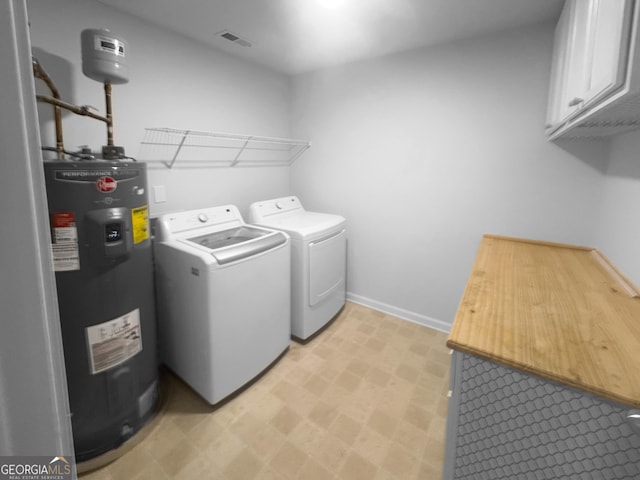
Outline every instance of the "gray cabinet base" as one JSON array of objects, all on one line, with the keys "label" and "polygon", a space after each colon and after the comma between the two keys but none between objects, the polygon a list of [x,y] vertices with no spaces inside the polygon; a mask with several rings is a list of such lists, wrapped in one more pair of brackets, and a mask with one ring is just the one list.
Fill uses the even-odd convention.
[{"label": "gray cabinet base", "polygon": [[451,371],[451,395],[447,423],[447,438],[444,479],[469,480],[528,480],[569,479],[636,480],[640,478],[640,438],[625,421],[625,415],[630,408],[607,401],[601,398],[466,354],[454,350]]}]

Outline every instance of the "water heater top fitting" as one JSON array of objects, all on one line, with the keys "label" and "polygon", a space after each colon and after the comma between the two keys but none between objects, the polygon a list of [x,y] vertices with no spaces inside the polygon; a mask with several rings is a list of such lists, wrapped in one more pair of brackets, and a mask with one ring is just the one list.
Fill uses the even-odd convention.
[{"label": "water heater top fitting", "polygon": [[123,84],[129,81],[128,75],[129,69],[127,61],[128,49],[126,41],[122,38],[115,35],[108,29],[103,28],[99,29],[86,29],[81,32],[82,62],[82,70],[85,75],[90,78],[103,83],[109,82],[113,84]]}]

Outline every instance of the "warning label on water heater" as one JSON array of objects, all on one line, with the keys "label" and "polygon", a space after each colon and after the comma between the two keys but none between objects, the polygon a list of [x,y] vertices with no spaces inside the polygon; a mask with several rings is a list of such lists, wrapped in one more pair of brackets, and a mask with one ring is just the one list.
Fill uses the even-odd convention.
[{"label": "warning label on water heater", "polygon": [[70,212],[57,212],[52,215],[51,221],[52,225],[52,254],[55,272],[79,270],[80,268],[77,230],[74,213]]},{"label": "warning label on water heater", "polygon": [[95,374],[105,371],[122,363],[139,353],[142,349],[140,318],[139,308],[124,315],[103,323],[92,326],[86,328],[86,332],[91,373]]},{"label": "warning label on water heater", "polygon": [[149,219],[148,214],[148,205],[143,205],[143,206],[131,209],[133,233],[133,241],[135,245],[148,239],[150,235]]}]

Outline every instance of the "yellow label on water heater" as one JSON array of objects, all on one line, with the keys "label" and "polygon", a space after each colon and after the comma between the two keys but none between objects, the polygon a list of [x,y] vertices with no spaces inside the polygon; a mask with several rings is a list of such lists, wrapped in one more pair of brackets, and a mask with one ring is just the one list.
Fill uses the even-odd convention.
[{"label": "yellow label on water heater", "polygon": [[134,244],[140,243],[149,238],[150,234],[150,230],[148,214],[148,205],[131,209],[132,220],[133,240]]}]

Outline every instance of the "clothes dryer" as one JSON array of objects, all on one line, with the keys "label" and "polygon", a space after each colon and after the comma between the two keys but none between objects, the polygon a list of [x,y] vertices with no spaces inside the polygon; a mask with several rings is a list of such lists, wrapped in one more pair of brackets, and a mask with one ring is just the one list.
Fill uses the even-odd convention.
[{"label": "clothes dryer", "polygon": [[306,211],[297,197],[291,196],[252,203],[250,207],[249,222],[285,232],[291,237],[292,251],[291,276],[292,282],[291,331],[294,338],[305,340],[325,326],[344,306],[346,298],[346,222],[344,217],[338,215]]},{"label": "clothes dryer", "polygon": [[290,239],[285,233],[245,224],[238,209],[232,205],[162,215],[158,220],[154,244],[160,357],[165,364],[211,404],[215,404],[242,387],[268,367],[290,346]]}]

